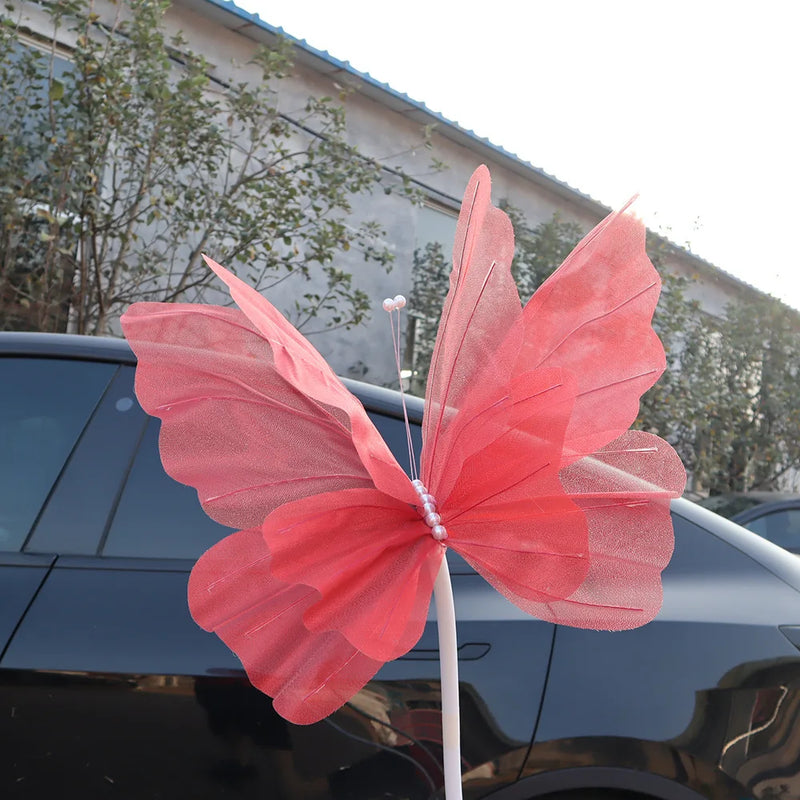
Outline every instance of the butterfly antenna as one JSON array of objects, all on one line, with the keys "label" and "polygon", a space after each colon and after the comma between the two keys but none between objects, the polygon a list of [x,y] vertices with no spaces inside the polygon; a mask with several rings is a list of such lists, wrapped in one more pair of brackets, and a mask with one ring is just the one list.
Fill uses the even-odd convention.
[{"label": "butterfly antenna", "polygon": [[[401,295],[397,295],[393,298],[388,298],[384,300],[382,305],[383,309],[389,313],[394,355],[400,390],[406,434],[411,479],[416,480],[418,476],[413,444],[407,410],[401,370],[400,336],[401,330],[400,310],[406,306],[406,298]],[[396,311],[396,318],[392,315]]]}]

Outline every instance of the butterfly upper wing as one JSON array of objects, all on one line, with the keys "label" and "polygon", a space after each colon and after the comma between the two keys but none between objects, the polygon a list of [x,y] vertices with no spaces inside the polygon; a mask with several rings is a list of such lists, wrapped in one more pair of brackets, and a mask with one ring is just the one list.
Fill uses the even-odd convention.
[{"label": "butterfly upper wing", "polygon": [[[214,306],[148,303],[133,304],[122,318],[123,329],[138,359],[136,392],[145,411],[162,419],[160,447],[165,470],[173,477],[198,489],[201,504],[211,517],[231,527],[246,528],[261,524],[269,511],[292,499],[339,489],[379,485],[389,493],[411,501],[415,497],[406,477],[356,398],[339,381],[312,347],[295,331],[290,338],[284,329],[292,327],[262,297],[263,305],[277,321],[275,336],[263,333],[269,326],[266,310],[262,316],[260,329],[241,311]],[[309,395],[309,384],[316,387]]]},{"label": "butterfly upper wing", "polygon": [[[137,395],[145,411],[161,418],[160,449],[165,470],[178,481],[195,487],[204,510],[214,519],[230,527],[249,528],[260,524],[272,509],[291,499],[334,489],[371,485],[370,474],[357,454],[344,416],[309,400],[276,371],[270,347],[238,310],[199,305],[135,304],[126,313],[122,324],[139,361],[136,378]],[[302,442],[306,439],[325,440],[326,447],[306,448]]]},{"label": "butterfly upper wing", "polygon": [[554,367],[570,372],[577,384],[574,410],[566,431],[562,458],[561,482],[573,502],[584,511],[588,527],[590,569],[582,586],[572,595],[547,606],[554,622],[599,629],[622,629],[640,626],[654,617],[661,605],[661,572],[669,561],[674,543],[668,500],[681,494],[685,485],[685,471],[671,447],[656,436],[627,430],[638,414],[640,396],[656,382],[666,366],[663,348],[651,325],[660,290],[660,279],[646,254],[644,224],[624,210],[612,214],[592,230],[534,295],[524,309],[525,337],[518,358],[528,368]]},{"label": "butterfly upper wing", "polygon": [[454,441],[461,439],[461,458],[466,457],[467,440],[460,433],[475,416],[505,398],[523,335],[520,300],[510,270],[514,247],[513,231],[507,216],[490,204],[490,178],[487,168],[481,165],[474,173],[466,189],[458,222],[453,250],[453,268],[428,376],[421,462],[421,474],[434,495],[447,495],[458,473],[450,454]]},{"label": "butterfly upper wing", "polygon": [[542,368],[537,372],[517,368],[524,333],[522,309],[510,268],[514,247],[513,230],[507,215],[490,204],[490,180],[487,168],[479,166],[466,189],[453,249],[454,266],[429,374],[423,430],[422,479],[434,496],[448,534],[447,544],[463,556],[496,587],[510,597],[517,597],[510,586],[537,597],[548,592],[560,597],[573,592],[586,576],[586,519],[565,494],[558,478],[564,434],[571,415],[575,391],[574,382],[564,371]]},{"label": "butterfly upper wing", "polygon": [[628,213],[618,212],[611,215],[593,229],[576,247],[561,266],[539,288],[524,309],[525,337],[519,353],[520,368],[533,369],[543,366],[563,368],[579,381],[576,402],[565,439],[565,463],[592,453],[625,432],[638,416],[640,396],[654,384],[665,368],[664,350],[650,322],[660,294],[660,280],[645,251],[645,228],[640,221]]},{"label": "butterfly upper wing", "polygon": [[305,396],[330,408],[337,409],[346,415],[353,443],[373,482],[381,491],[407,501],[413,501],[413,493],[406,476],[392,455],[384,441],[367,416],[361,403],[344,386],[324,359],[308,340],[301,334],[260,294],[223,267],[207,257],[206,262],[229,288],[234,299],[252,324],[270,344],[275,362],[276,371]]}]

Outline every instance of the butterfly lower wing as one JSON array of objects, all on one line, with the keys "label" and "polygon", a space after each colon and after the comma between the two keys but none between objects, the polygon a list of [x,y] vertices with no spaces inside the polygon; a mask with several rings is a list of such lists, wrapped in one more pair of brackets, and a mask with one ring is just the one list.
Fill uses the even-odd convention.
[{"label": "butterfly lower wing", "polygon": [[173,478],[196,488],[203,507],[212,518],[230,527],[247,528],[260,524],[271,510],[290,500],[327,491],[373,485],[376,473],[393,477],[399,492],[407,492],[408,481],[360,405],[355,410],[311,398],[283,375],[275,361],[273,345],[240,311],[212,306],[144,303],[132,305],[123,318],[123,328],[138,358],[136,392],[145,411],[162,419],[160,446],[163,466]]},{"label": "butterfly lower wing", "polygon": [[306,628],[318,632],[337,630],[360,652],[378,660],[387,661],[406,653],[420,638],[427,616],[433,585],[442,558],[442,548],[431,536],[428,528],[414,509],[374,489],[353,489],[301,500],[285,505],[271,514],[261,528],[272,557],[272,569],[277,578],[290,583],[301,582],[312,586],[322,598],[304,614]]},{"label": "butterfly lower wing", "polygon": [[579,381],[576,405],[565,438],[565,463],[591,453],[616,438],[632,424],[638,414],[640,396],[654,384],[665,368],[664,350],[650,323],[660,292],[660,279],[645,253],[645,229],[641,222],[629,214],[619,212],[609,216],[584,238],[556,272],[539,288],[524,309],[525,339],[519,354],[520,365],[526,369],[549,367],[565,369]]},{"label": "butterfly lower wing", "polygon": [[575,462],[561,471],[561,481],[569,497],[585,514],[588,526],[589,571],[586,579],[573,595],[551,604],[552,620],[561,624],[608,630],[630,629],[645,624],[655,616],[661,605],[661,573],[669,562],[673,549],[673,532],[670,511],[670,498],[680,497],[685,485],[685,471],[675,451],[660,438],[641,431],[629,431],[590,457]]},{"label": "butterfly lower wing", "polygon": [[352,646],[337,632],[313,633],[302,622],[303,613],[320,598],[315,590],[303,584],[287,584],[275,578],[270,569],[271,555],[258,528],[232,534],[207,551],[195,565],[189,581],[188,600],[193,619],[202,627],[217,634],[240,659],[252,684],[272,697],[276,711],[287,720],[299,724],[313,723],[327,716],[346,702],[370,680],[383,663],[369,658]]},{"label": "butterfly lower wing", "polygon": [[[459,480],[442,502],[442,521],[448,532],[448,543],[502,593],[529,611],[532,603],[571,595],[585,578],[588,568],[587,526],[584,514],[569,498],[558,477],[564,435],[574,400],[574,386],[565,374],[552,370],[542,370],[521,376],[513,382],[506,403],[499,403],[483,414],[479,432],[464,436],[470,454],[460,463]],[[465,455],[456,441],[453,454]]]},{"label": "butterfly lower wing", "polygon": [[625,630],[645,624],[656,616],[662,601],[661,573],[671,558],[674,543],[669,499],[680,496],[685,484],[685,470],[673,449],[665,441],[645,432],[629,431],[590,457],[572,463],[560,471],[557,484],[545,469],[524,487],[534,499],[532,503],[506,492],[447,525],[453,533],[451,544],[499,591],[526,612],[553,623],[600,630]]}]

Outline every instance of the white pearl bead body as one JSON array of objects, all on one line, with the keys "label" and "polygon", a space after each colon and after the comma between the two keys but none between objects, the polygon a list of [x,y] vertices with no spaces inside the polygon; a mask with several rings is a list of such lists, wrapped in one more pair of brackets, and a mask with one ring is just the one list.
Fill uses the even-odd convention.
[{"label": "white pearl bead body", "polygon": [[420,513],[425,523],[431,530],[431,534],[435,540],[441,542],[445,540],[448,536],[446,529],[441,523],[441,517],[437,512],[437,508],[435,498],[428,491],[420,479],[414,479],[412,484],[419,498],[421,506]]}]

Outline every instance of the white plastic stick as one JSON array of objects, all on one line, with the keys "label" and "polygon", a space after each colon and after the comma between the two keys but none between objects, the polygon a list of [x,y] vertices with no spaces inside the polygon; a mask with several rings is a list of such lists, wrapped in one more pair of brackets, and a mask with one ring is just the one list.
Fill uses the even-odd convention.
[{"label": "white plastic stick", "polygon": [[435,581],[434,592],[438,632],[441,682],[442,712],[443,753],[446,800],[462,800],[460,728],[458,661],[455,612],[452,588],[447,560],[446,552]]}]

